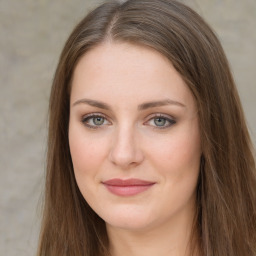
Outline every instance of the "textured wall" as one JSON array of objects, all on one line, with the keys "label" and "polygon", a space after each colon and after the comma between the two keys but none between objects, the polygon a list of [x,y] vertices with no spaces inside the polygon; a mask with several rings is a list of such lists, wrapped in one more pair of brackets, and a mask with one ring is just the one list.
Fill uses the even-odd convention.
[{"label": "textured wall", "polygon": [[[0,0],[0,137],[0,255],[19,256],[34,256],[38,234],[40,210],[40,200],[43,186],[46,134],[47,106],[51,82],[60,52],[65,40],[73,27],[85,13],[100,1],[86,0],[36,0]],[[187,0],[214,28],[222,42],[231,64],[234,75],[236,79],[254,142],[256,145],[256,119],[255,115],[256,103],[255,61],[256,57],[256,0]]]}]

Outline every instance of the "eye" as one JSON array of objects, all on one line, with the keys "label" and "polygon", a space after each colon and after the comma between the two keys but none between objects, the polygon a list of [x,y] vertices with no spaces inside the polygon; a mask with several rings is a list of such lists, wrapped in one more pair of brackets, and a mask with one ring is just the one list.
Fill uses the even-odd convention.
[{"label": "eye", "polygon": [[106,118],[105,116],[98,114],[89,114],[91,115],[87,115],[82,118],[82,123],[87,126],[87,127],[92,128],[94,129],[99,128],[105,125],[109,125],[110,123]]},{"label": "eye", "polygon": [[169,117],[164,116],[161,114],[155,116],[154,117],[149,119],[146,124],[151,125],[149,126],[154,126],[154,128],[157,128],[162,129],[167,128],[176,123],[176,121]]},{"label": "eye", "polygon": [[167,121],[166,119],[161,117],[158,117],[153,119],[154,120],[154,124],[157,126],[165,126]]}]

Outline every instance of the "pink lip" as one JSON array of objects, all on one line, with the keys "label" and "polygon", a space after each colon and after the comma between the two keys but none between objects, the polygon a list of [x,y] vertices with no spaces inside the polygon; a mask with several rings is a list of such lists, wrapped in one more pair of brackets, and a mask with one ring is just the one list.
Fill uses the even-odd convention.
[{"label": "pink lip", "polygon": [[131,196],[136,195],[146,190],[147,190],[155,184],[155,182],[145,181],[146,180],[132,179],[123,180],[121,179],[113,179],[103,182],[103,183],[110,192],[116,195],[121,196]]}]

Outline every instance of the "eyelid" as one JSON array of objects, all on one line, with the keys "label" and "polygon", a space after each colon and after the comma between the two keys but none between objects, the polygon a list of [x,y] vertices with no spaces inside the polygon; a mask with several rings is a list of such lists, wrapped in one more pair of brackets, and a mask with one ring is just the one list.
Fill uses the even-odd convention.
[{"label": "eyelid", "polygon": [[[93,129],[97,129],[102,128],[107,125],[111,125],[112,123],[109,119],[105,114],[98,112],[94,112],[96,113],[91,113],[83,115],[81,118],[81,122],[87,127]],[[142,124],[151,126],[156,129],[164,129],[168,128],[176,123],[176,122],[175,118],[167,114],[159,113],[156,113],[152,114],[147,117],[147,121]],[[97,125],[91,125],[85,122],[91,118],[95,118],[97,117],[101,117],[105,119],[108,123],[109,124]],[[150,125],[148,124],[152,119],[156,119],[154,118],[162,118],[166,120],[170,123],[169,124],[165,126]]]},{"label": "eyelid", "polygon": [[102,127],[106,125],[102,125],[99,126],[95,125],[91,125],[85,122],[91,118],[101,117],[105,119],[108,123],[107,125],[112,124],[109,120],[109,119],[105,114],[98,112],[94,112],[96,113],[91,113],[84,115],[81,117],[81,121],[83,124],[84,125],[89,128],[94,129],[102,128]]},{"label": "eyelid", "polygon": [[154,129],[165,129],[170,127],[175,124],[177,123],[175,122],[177,122],[175,118],[169,115],[160,113],[154,113],[156,114],[152,114],[147,117],[147,121],[143,123],[145,124],[150,123],[148,122],[155,118],[161,118],[165,119],[170,123],[166,126],[153,126]]}]

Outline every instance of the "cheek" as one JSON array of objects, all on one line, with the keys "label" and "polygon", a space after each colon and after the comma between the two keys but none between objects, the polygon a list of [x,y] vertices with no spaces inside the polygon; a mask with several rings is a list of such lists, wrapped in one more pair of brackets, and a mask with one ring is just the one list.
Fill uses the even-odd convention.
[{"label": "cheek", "polygon": [[173,199],[173,204],[176,204],[178,209],[180,205],[186,205],[193,197],[194,199],[200,168],[201,148],[199,135],[193,134],[186,133],[184,134],[180,134],[173,138],[168,141],[164,146],[162,152],[159,152],[159,158],[162,164],[161,174],[163,175],[165,184],[165,193],[171,195],[175,195]]},{"label": "cheek", "polygon": [[200,161],[201,149],[199,137],[195,138],[183,134],[179,136],[171,136],[166,139],[166,138],[162,141],[156,141],[154,148],[151,155],[154,156],[154,159],[165,166],[191,166],[192,169],[194,167],[192,166]]},{"label": "cheek", "polygon": [[91,136],[86,133],[85,135],[84,129],[69,129],[69,139],[70,151],[73,164],[74,173],[77,184],[84,198],[90,205],[96,200],[94,196],[98,194],[97,193],[98,186],[95,186],[95,184],[99,184],[100,181],[99,174],[106,157],[107,147],[106,149],[107,141],[103,140],[96,136]]},{"label": "cheek", "polygon": [[107,142],[98,138],[91,136],[86,135],[78,130],[74,130],[70,129],[69,134],[69,141],[70,149],[74,170],[76,177],[79,173],[79,175],[86,176],[95,174],[104,160],[106,156],[107,149],[106,148]]},{"label": "cheek", "polygon": [[183,129],[175,130],[167,136],[163,136],[163,138],[158,138],[158,140],[153,140],[152,138],[151,144],[154,145],[150,154],[151,163],[155,168],[164,178],[167,183],[173,187],[178,188],[182,190],[192,189],[197,182],[200,167],[201,149],[200,137],[199,132],[196,125],[194,128],[191,124],[190,126],[186,127]]}]

